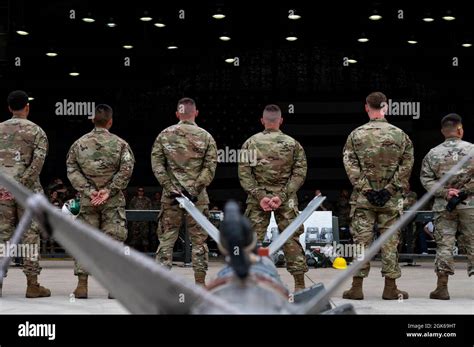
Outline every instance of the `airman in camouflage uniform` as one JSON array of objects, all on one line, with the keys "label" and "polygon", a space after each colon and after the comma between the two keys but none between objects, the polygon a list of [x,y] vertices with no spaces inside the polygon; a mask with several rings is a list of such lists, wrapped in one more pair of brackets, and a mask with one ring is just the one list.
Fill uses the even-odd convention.
[{"label": "airman in camouflage uniform", "polygon": [[[195,103],[191,98],[184,98],[179,101],[176,116],[180,119],[179,123],[163,130],[156,139],[152,149],[151,159],[153,172],[163,188],[158,229],[157,231],[160,243],[156,253],[156,261],[170,268],[172,267],[173,248],[178,236],[185,212],[176,202],[175,197],[182,193],[190,197],[200,211],[207,215],[208,211],[209,200],[206,188],[213,180],[217,164],[217,148],[213,137],[206,131],[196,125],[195,118],[198,114]],[[208,247],[206,243],[207,235],[191,216],[186,214],[187,229],[192,243],[192,261],[196,284],[204,285],[206,273],[208,268]]]},{"label": "airman in camouflage uniform", "polygon": [[[433,207],[435,214],[434,224],[435,228],[434,234],[437,246],[435,265],[435,271],[438,277],[437,288],[429,294],[431,299],[447,300],[450,298],[447,286],[448,276],[454,274],[453,250],[455,245],[457,230],[463,237],[468,258],[468,276],[474,275],[474,145],[461,139],[464,133],[461,116],[454,114],[449,114],[442,119],[442,132],[445,137],[445,142],[430,150],[423,160],[420,179],[426,190],[430,190],[448,171],[467,155],[471,156],[470,160],[440,189],[435,194],[435,199]],[[454,204],[448,209],[448,201],[451,205],[460,195],[464,198],[458,204]]]},{"label": "airman in camouflage uniform", "polygon": [[[414,161],[412,143],[408,136],[400,129],[388,123],[384,116],[387,99],[384,94],[376,92],[369,95],[366,100],[366,108],[370,121],[354,130],[349,136],[343,151],[343,161],[348,176],[354,188],[351,199],[351,230],[355,243],[367,247],[373,242],[373,224],[377,222],[379,233],[384,233],[401,215],[403,207],[403,199],[402,192],[406,190]],[[401,276],[401,272],[398,262],[398,252],[399,232],[390,238],[382,247],[382,274],[385,278],[385,285],[382,297],[389,300],[399,299],[399,297],[408,298],[408,294],[397,289],[395,280]],[[363,296],[362,286],[363,278],[368,276],[370,267],[370,261],[353,278],[352,288],[343,294],[343,298],[362,300]]]},{"label": "airman in camouflage uniform", "polygon": [[[150,223],[146,221],[133,221],[131,223],[130,230],[131,234],[130,241],[130,245],[136,249],[141,251],[148,252],[149,241],[148,239],[149,235]],[[129,210],[152,210],[152,203],[151,199],[144,195],[144,187],[139,187],[137,196],[133,197],[129,205]]]},{"label": "airman in camouflage uniform", "polygon": [[[37,125],[27,119],[29,111],[28,95],[22,91],[14,91],[8,95],[9,110],[14,116],[10,119],[0,123],[0,172],[12,178],[34,192],[43,193],[39,178],[48,150],[48,141],[45,132]],[[23,209],[16,202],[10,192],[0,186],[0,242],[5,245],[10,239],[23,213]],[[50,290],[39,285],[37,278],[41,271],[39,263],[39,254],[33,254],[24,260],[24,272],[27,278],[26,298],[47,297],[51,295]],[[35,247],[38,253],[40,240],[39,235],[39,227],[34,221],[23,237],[21,243]],[[3,279],[0,279],[0,296],[1,296]]]},{"label": "airman in camouflage uniform", "polygon": [[[126,188],[131,177],[135,161],[134,156],[128,143],[119,137],[109,132],[112,122],[112,109],[107,105],[97,105],[95,112],[94,121],[95,127],[92,131],[83,136],[72,145],[67,156],[67,175],[73,187],[81,193],[80,210],[77,220],[87,223],[99,229],[109,236],[121,242],[125,241],[127,234],[125,208],[125,200],[122,190]],[[88,274],[76,261],[75,268],[75,274],[78,278],[78,286],[74,292],[75,298],[87,298],[87,286]]]},{"label": "airman in camouflage uniform", "polygon": [[[298,202],[296,193],[305,181],[307,170],[307,164],[304,149],[297,141],[279,130],[283,120],[280,108],[275,105],[268,105],[265,109],[261,120],[265,130],[252,136],[243,144],[242,153],[247,153],[248,159],[255,153],[256,159],[253,163],[249,160],[239,161],[239,176],[241,185],[248,195],[247,202],[247,208],[245,214],[249,219],[256,234],[259,242],[263,242],[273,209],[280,233],[298,216]],[[298,231],[285,243],[283,250],[286,258],[287,270],[293,275],[295,282],[295,291],[305,289],[304,274],[308,269],[303,249],[299,241],[299,237],[305,230],[301,226]]]}]

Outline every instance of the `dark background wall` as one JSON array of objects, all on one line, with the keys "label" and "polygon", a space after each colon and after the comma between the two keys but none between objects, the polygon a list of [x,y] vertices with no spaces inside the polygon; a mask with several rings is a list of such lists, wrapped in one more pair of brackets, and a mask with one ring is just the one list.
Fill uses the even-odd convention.
[{"label": "dark background wall", "polygon": [[[138,1],[132,6],[115,2],[43,1],[10,1],[0,0],[0,94],[5,99],[9,91],[22,88],[32,95],[30,118],[47,132],[51,149],[41,178],[46,185],[55,176],[66,179],[65,158],[71,144],[92,127],[85,116],[59,116],[55,114],[55,104],[64,100],[109,103],[115,110],[113,131],[130,143],[137,160],[131,186],[144,185],[154,189],[157,183],[151,171],[150,154],[153,141],[159,132],[176,121],[174,114],[177,100],[184,96],[196,98],[200,112],[197,122],[214,136],[219,148],[238,149],[247,138],[261,129],[259,118],[266,103],[278,103],[286,112],[290,104],[294,106],[294,113],[285,112],[283,130],[303,144],[308,158],[309,173],[301,195],[310,195],[317,187],[334,200],[339,190],[349,185],[342,163],[342,148],[350,131],[368,120],[363,107],[365,95],[378,89],[394,100],[420,102],[422,114],[418,120],[408,116],[387,116],[388,120],[406,131],[414,142],[416,160],[411,181],[414,190],[423,193],[418,177],[421,160],[428,150],[442,141],[439,126],[440,118],[450,112],[460,113],[465,119],[466,140],[473,142],[473,47],[463,48],[460,43],[472,42],[469,13],[462,3],[451,2],[447,5],[433,7],[431,3],[367,2],[308,5],[304,2],[286,1],[276,6],[269,2],[223,2],[220,6],[228,17],[219,21],[211,17],[219,4],[211,2],[176,2],[172,4]],[[236,164],[219,164],[215,179],[209,190],[213,200],[219,202],[229,198],[245,198],[238,181]],[[384,17],[379,22],[367,18],[375,7]],[[298,22],[287,19],[290,8],[303,16]],[[145,23],[138,19],[146,9],[155,20]],[[440,18],[449,10],[455,13],[456,20],[448,22]],[[239,67],[223,62],[227,57],[239,57]],[[420,19],[429,11],[436,21],[427,24]],[[110,16],[118,23],[117,28],[108,28],[105,24]],[[27,28],[31,35],[21,37],[15,31],[21,27]],[[95,23],[84,23],[81,19],[90,11]],[[0,120],[8,119],[9,114],[3,101]],[[344,57],[355,58],[357,63],[343,66]],[[227,32],[232,41],[222,42],[217,37]],[[159,19],[168,25],[162,29],[152,26]],[[53,49],[60,54],[52,59],[44,54]],[[299,37],[294,43],[284,40],[291,33]],[[371,40],[366,43],[356,42],[363,33]],[[419,43],[411,46],[405,41],[414,36]],[[135,47],[131,50],[122,49],[122,45],[129,42]],[[73,69],[81,73],[77,78],[68,75]],[[131,66],[123,66],[125,56],[130,58]],[[185,19],[178,19],[179,10],[185,10]],[[178,45],[178,50],[167,50],[170,44]],[[71,8],[76,14],[76,20],[69,17]],[[452,64],[454,56],[458,58],[458,67]],[[399,10],[403,10],[403,19],[398,18]],[[19,56],[22,65],[14,65]]]}]

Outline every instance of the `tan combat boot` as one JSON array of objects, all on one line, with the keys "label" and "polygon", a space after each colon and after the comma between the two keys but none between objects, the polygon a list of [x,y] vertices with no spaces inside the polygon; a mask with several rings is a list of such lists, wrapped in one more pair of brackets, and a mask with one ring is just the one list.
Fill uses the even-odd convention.
[{"label": "tan combat boot", "polygon": [[304,274],[295,274],[294,276],[293,274],[295,285],[295,292],[305,289],[305,279]]},{"label": "tan combat boot", "polygon": [[449,276],[445,273],[441,272],[437,273],[438,278],[437,283],[437,287],[434,291],[430,293],[430,299],[447,300],[451,299],[450,298],[447,285]]},{"label": "tan combat boot", "polygon": [[201,271],[196,271],[195,273],[194,271],[195,283],[197,285],[205,286],[205,281],[206,273]]},{"label": "tan combat boot", "polygon": [[88,297],[88,275],[79,275],[78,278],[78,283],[77,287],[74,291],[73,293],[76,299],[87,299]]},{"label": "tan combat boot", "polygon": [[50,297],[52,292],[48,289],[42,286],[38,283],[37,275],[27,275],[27,281],[26,298]]},{"label": "tan combat boot", "polygon": [[395,279],[392,279],[385,277],[385,284],[383,292],[382,298],[386,300],[397,300],[400,298],[400,294],[403,299],[408,299],[408,293],[404,291],[399,290],[396,285]]},{"label": "tan combat boot", "polygon": [[362,300],[364,299],[363,290],[362,292],[363,277],[353,277],[352,287],[348,290],[343,292],[343,296],[341,296],[345,299],[358,300]]}]

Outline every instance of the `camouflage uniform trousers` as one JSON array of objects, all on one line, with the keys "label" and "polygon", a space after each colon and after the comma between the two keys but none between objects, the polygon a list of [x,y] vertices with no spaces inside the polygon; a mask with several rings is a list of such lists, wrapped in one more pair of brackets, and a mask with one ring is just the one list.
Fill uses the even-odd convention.
[{"label": "camouflage uniform trousers", "polygon": [[[124,242],[127,237],[126,219],[125,208],[122,206],[109,206],[105,204],[97,207],[89,206],[81,206],[81,210],[76,219],[77,220],[90,225],[100,230],[108,236],[120,242]],[[81,275],[88,275],[87,271],[81,267],[81,266],[76,260],[75,265],[74,273],[76,276]]]},{"label": "camouflage uniform trousers", "polygon": [[[378,229],[381,234],[388,230],[392,224],[396,222],[400,215],[399,209],[385,208],[362,208],[355,206],[351,224],[351,231],[355,244],[363,246],[365,251],[372,244],[374,236],[374,224],[377,223]],[[401,277],[401,270],[398,261],[398,247],[400,231],[398,231],[388,239],[381,249],[382,261],[382,268],[381,272],[383,277],[394,279]],[[367,277],[370,270],[370,262],[369,260],[354,277]]]},{"label": "camouflage uniform trousers", "polygon": [[[167,203],[163,203],[158,220],[158,227],[157,232],[160,243],[156,252],[156,261],[162,265],[166,266],[171,269],[173,258],[173,247],[178,238],[185,211],[184,209],[180,208],[178,204],[174,205]],[[208,266],[209,251],[206,242],[208,235],[197,223],[190,215],[186,214],[186,218],[187,230],[189,234],[192,245],[192,264],[194,272],[207,272]],[[208,205],[195,205],[204,215],[208,215]]]},{"label": "camouflage uniform trousers", "polygon": [[437,246],[435,264],[435,272],[443,272],[449,275],[454,275],[454,268],[453,251],[456,239],[456,233],[459,229],[460,235],[458,238],[458,243],[462,242],[468,258],[468,267],[467,271],[469,276],[474,274],[474,209],[457,209],[452,212],[444,211],[436,213],[434,221],[435,230],[434,235]]},{"label": "camouflage uniform trousers", "polygon": [[[13,200],[0,200],[0,243],[5,245],[11,238],[14,232],[16,226],[23,214],[24,210]],[[36,244],[36,249],[29,250],[31,256],[24,259],[24,266],[23,271],[27,276],[32,275],[39,275],[41,271],[39,263],[40,235],[38,223],[33,222],[30,228],[24,233],[21,243],[24,245],[31,245],[34,247]],[[31,254],[31,252],[35,253],[39,254]]]},{"label": "camouflage uniform trousers", "polygon": [[148,247],[149,243],[149,222],[142,221],[139,221],[135,222],[131,222],[130,231],[131,234],[130,243],[131,246],[138,249],[142,247]]},{"label": "camouflage uniform trousers", "polygon": [[[287,269],[290,274],[295,275],[302,274],[308,271],[308,267],[306,263],[306,258],[302,247],[299,241],[299,236],[304,232],[304,228],[300,227],[288,241],[283,245],[283,251],[286,259]],[[263,242],[271,216],[271,212],[264,212],[259,205],[248,204],[245,215],[250,221],[253,229],[256,233],[258,242]],[[275,217],[280,233],[297,217],[298,213],[297,208],[291,208],[287,205],[283,204],[274,212]]]}]

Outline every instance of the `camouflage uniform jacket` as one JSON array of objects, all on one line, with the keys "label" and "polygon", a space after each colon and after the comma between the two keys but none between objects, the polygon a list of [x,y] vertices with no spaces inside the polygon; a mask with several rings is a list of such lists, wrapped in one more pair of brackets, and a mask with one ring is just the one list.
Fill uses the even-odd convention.
[{"label": "camouflage uniform jacket", "polygon": [[0,123],[0,172],[1,172],[11,177],[29,189],[38,192],[43,192],[39,177],[48,151],[48,141],[45,132],[36,124],[26,119],[14,117],[6,121]]},{"label": "camouflage uniform jacket", "polygon": [[470,195],[463,203],[458,205],[457,208],[474,208],[474,149],[474,145],[470,143],[457,138],[448,138],[441,144],[430,150],[423,160],[422,165],[420,179],[425,189],[430,190],[436,182],[469,153],[473,156],[463,167],[459,172],[455,175],[440,189],[435,194],[435,199],[433,207],[433,211],[441,211],[445,210],[447,203],[447,193],[449,188],[455,188],[466,192]]},{"label": "camouflage uniform jacket", "polygon": [[355,129],[349,136],[343,150],[343,160],[346,172],[354,188],[351,198],[351,203],[363,208],[373,208],[363,193],[372,189],[377,190],[386,189],[392,194],[392,198],[386,203],[385,208],[403,209],[403,200],[402,193],[407,187],[414,160],[412,141],[402,130],[383,119],[375,119]]},{"label": "camouflage uniform jacket", "polygon": [[[263,197],[268,196],[278,195],[283,203],[291,199],[294,201],[295,206],[297,206],[297,198],[296,193],[303,184],[305,180],[307,172],[307,163],[305,153],[303,148],[296,140],[279,130],[266,129],[262,132],[256,134],[249,138],[242,146],[242,151],[254,151],[256,158],[256,164],[254,167],[250,161],[239,163],[239,176],[240,182],[244,190],[248,193],[247,204],[258,204]],[[250,157],[250,153],[246,157]]]},{"label": "camouflage uniform jacket", "polygon": [[172,192],[177,190],[186,191],[190,194],[199,198],[197,204],[209,204],[209,199],[207,193],[206,188],[212,181],[214,177],[217,164],[217,149],[216,144],[212,136],[205,130],[197,126],[195,122],[186,120],[165,129],[157,136],[152,149],[151,157],[152,169],[163,190],[161,199],[162,203],[172,203],[175,201],[170,197]]},{"label": "camouflage uniform jacket", "polygon": [[119,137],[111,133],[107,129],[95,127],[92,131],[78,139],[70,148],[67,158],[67,175],[72,185],[77,191],[81,192],[81,206],[90,206],[90,195],[92,191],[99,190],[104,188],[110,190],[110,196],[107,202],[110,206],[125,206],[125,198],[122,192],[127,186],[132,174],[135,161],[133,153],[128,143]]}]

